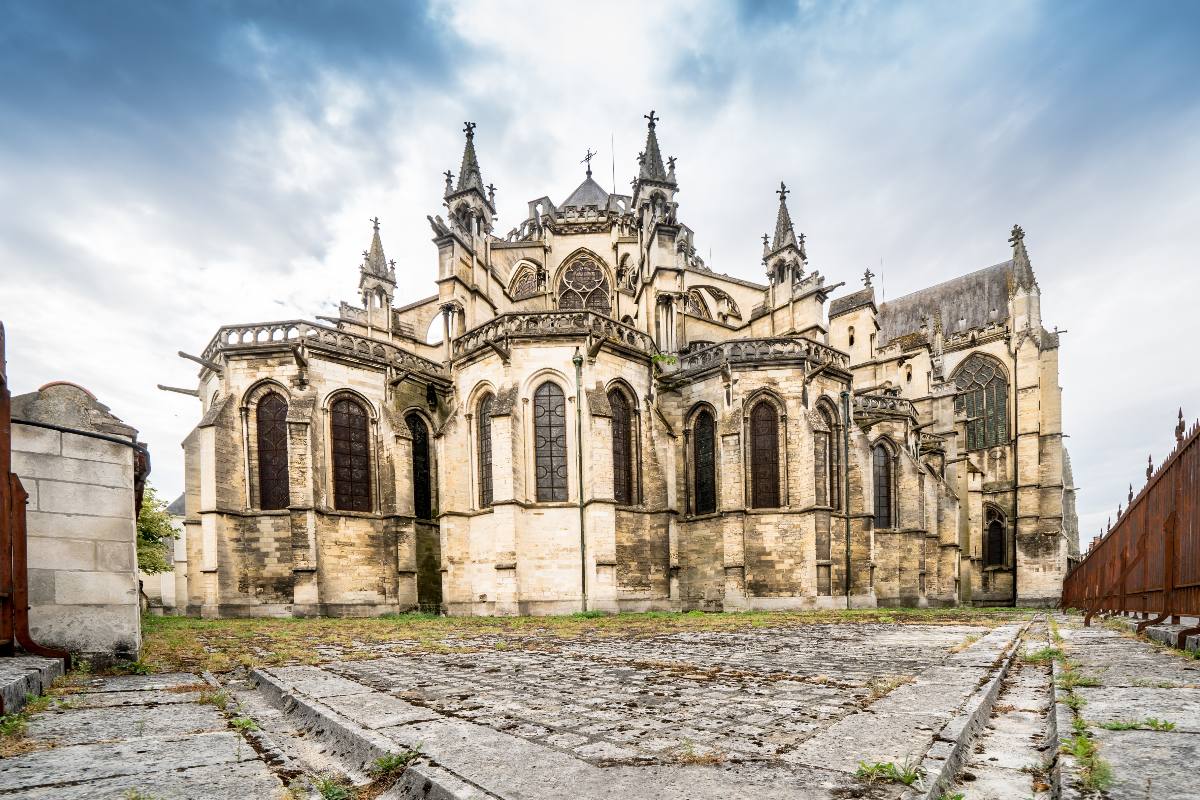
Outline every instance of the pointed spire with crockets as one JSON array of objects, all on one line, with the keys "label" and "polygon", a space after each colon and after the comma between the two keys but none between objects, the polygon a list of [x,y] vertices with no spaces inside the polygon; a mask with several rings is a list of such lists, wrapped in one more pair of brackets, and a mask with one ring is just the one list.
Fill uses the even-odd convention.
[{"label": "pointed spire with crockets", "polygon": [[380,233],[380,219],[376,217],[370,220],[373,226],[373,236],[369,250],[363,252],[364,259],[362,271],[379,277],[387,278],[394,277],[384,254]]},{"label": "pointed spire with crockets", "polygon": [[476,123],[467,121],[464,125],[464,132],[466,136],[465,148],[455,189],[455,193],[473,189],[477,190],[482,197],[485,190],[475,150],[473,139]]},{"label": "pointed spire with crockets", "polygon": [[786,197],[789,191],[781,180],[780,188],[776,193],[780,196],[780,201],[774,237],[771,248],[773,253],[789,245],[798,246],[793,225],[786,202]]},{"label": "pointed spire with crockets", "polygon": [[1024,243],[1025,233],[1020,225],[1013,225],[1009,241],[1013,248],[1013,257],[1015,288],[1023,289],[1029,291],[1037,289],[1038,285],[1032,269],[1029,257]]},{"label": "pointed spire with crockets", "polygon": [[639,180],[646,180],[664,182],[670,182],[664,164],[656,134],[656,123],[659,119],[653,110],[648,115],[643,115],[648,121],[648,130],[646,146],[640,157]]}]

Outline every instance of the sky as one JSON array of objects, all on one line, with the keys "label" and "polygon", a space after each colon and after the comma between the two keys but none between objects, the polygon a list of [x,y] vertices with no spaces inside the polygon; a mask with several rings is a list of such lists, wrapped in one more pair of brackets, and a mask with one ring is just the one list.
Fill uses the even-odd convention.
[{"label": "sky", "polygon": [[169,498],[182,489],[182,440],[199,419],[198,400],[157,390],[156,384],[194,387],[197,369],[175,352],[200,353],[220,325],[327,315],[356,292],[358,264],[378,214],[386,253],[398,263],[399,303],[433,294],[436,262],[426,215],[441,213],[442,171],[460,166],[463,120],[474,121],[483,177],[496,185],[501,233],[524,219],[527,201],[546,195],[560,202],[580,181],[588,148],[598,180],[627,193],[652,108],[664,154],[678,156],[680,218],[696,232],[698,250],[717,271],[760,281],[761,234],[773,229],[779,181],[789,184],[789,208],[816,270],[853,288],[869,266],[878,290],[892,298],[1009,258],[1009,228],[1021,223],[1040,287],[1044,325],[1060,328],[1064,424],[1074,465],[1084,546],[1143,479],[1147,454],[1159,464],[1172,445],[1176,412],[1200,417],[1200,383],[1194,322],[1200,277],[1200,4],[1179,2],[708,2],[502,3],[489,1],[351,2],[0,0],[0,317],[8,331],[9,374],[16,394],[62,378],[88,387],[151,446],[154,484]]}]

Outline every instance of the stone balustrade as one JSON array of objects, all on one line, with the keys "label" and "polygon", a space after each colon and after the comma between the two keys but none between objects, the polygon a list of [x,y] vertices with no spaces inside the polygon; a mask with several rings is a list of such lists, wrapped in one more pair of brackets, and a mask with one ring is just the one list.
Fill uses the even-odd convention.
[{"label": "stone balustrade", "polygon": [[853,409],[855,414],[890,415],[905,415],[916,419],[917,413],[911,401],[901,397],[869,394],[862,394],[853,396]]},{"label": "stone balustrade", "polygon": [[507,339],[549,336],[592,336],[616,343],[650,355],[656,354],[658,350],[651,337],[640,331],[603,315],[587,311],[558,311],[548,312],[513,313],[501,315],[453,339],[452,353],[455,358],[469,354],[493,342],[498,343]]},{"label": "stone balustrade", "polygon": [[340,330],[334,327],[301,320],[222,326],[203,352],[204,359],[215,360],[221,353],[226,352],[289,344],[352,353],[359,356],[388,363],[400,369],[418,371],[443,378],[448,377],[448,370],[443,365],[407,351],[393,344]]},{"label": "stone balustrade", "polygon": [[727,363],[792,362],[803,359],[814,365],[826,364],[843,369],[849,368],[849,355],[804,337],[766,337],[760,338],[740,339],[718,343],[682,356],[679,363],[679,371],[683,373],[701,370],[716,365]]}]

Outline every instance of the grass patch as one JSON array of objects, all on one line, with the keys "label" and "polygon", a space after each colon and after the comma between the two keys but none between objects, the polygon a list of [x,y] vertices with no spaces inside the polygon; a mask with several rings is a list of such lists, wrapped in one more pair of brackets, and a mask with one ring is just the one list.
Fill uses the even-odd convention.
[{"label": "grass patch", "polygon": [[907,761],[899,765],[893,762],[878,762],[870,763],[861,760],[854,776],[869,783],[877,783],[881,782],[902,784],[908,786],[912,786],[920,781],[924,773],[924,769],[918,765],[912,765]]},{"label": "grass patch", "polygon": [[236,730],[240,732],[246,732],[258,730],[259,727],[253,719],[247,716],[238,716],[230,719],[230,725]]},{"label": "grass patch", "polygon": [[391,786],[409,766],[414,761],[419,757],[421,746],[419,742],[413,749],[402,753],[390,753],[376,759],[367,770],[377,785],[373,788],[386,788]]},{"label": "grass patch", "polygon": [[970,634],[960,643],[950,648],[950,653],[959,653],[964,651],[977,642],[982,638],[982,634]]},{"label": "grass patch", "polygon": [[45,710],[55,701],[56,696],[70,693],[73,677],[59,677],[44,695],[25,694],[25,706],[20,711],[0,716],[0,759],[6,758],[49,746],[44,743],[28,740],[26,736],[29,718]]},{"label": "grass patch", "polygon": [[1142,720],[1117,720],[1100,723],[1099,727],[1108,730],[1116,731],[1131,730],[1151,730],[1164,732],[1173,731],[1176,727],[1175,723],[1155,718],[1147,718]]},{"label": "grass patch", "polygon": [[867,703],[872,703],[886,696],[900,686],[913,682],[916,678],[906,675],[885,675],[873,677],[867,681],[867,687],[869,694],[865,701]]},{"label": "grass patch", "polygon": [[334,775],[322,775],[312,778],[312,787],[320,796],[324,800],[354,800],[356,793],[344,778]]},{"label": "grass patch", "polygon": [[[349,660],[376,657],[390,650],[400,653],[474,652],[483,648],[494,649],[497,636],[511,648],[552,647],[559,640],[633,637],[638,638],[677,632],[704,631],[737,631],[761,628],[787,628],[823,624],[863,624],[977,625],[989,627],[1034,616],[1034,609],[984,608],[840,609],[781,612],[704,613],[655,612],[610,614],[595,612],[546,617],[446,617],[424,613],[392,614],[371,618],[204,619],[170,616],[144,616],[142,660],[126,669],[223,673],[239,668],[319,663],[331,659]],[[472,637],[490,637],[486,643],[472,643]]]},{"label": "grass patch", "polygon": [[1022,655],[1022,659],[1025,663],[1038,664],[1045,664],[1054,661],[1060,661],[1064,659],[1064,653],[1061,648],[1048,646],[1032,651],[1028,651]]},{"label": "grass patch", "polygon": [[1071,692],[1076,688],[1090,688],[1097,687],[1101,685],[1099,681],[1092,677],[1083,675],[1076,671],[1073,669],[1064,669],[1059,680],[1059,687],[1065,691]]},{"label": "grass patch", "polygon": [[1102,791],[1112,785],[1113,777],[1111,766],[1098,755],[1097,748],[1092,738],[1084,731],[1077,731],[1074,735],[1064,740],[1061,747],[1062,752],[1072,756],[1079,762],[1081,770],[1080,775],[1081,788],[1089,792]]},{"label": "grass patch", "polygon": [[229,697],[226,691],[222,690],[209,690],[201,693],[198,699],[199,704],[205,704],[214,706],[220,710],[225,711],[229,703]]}]

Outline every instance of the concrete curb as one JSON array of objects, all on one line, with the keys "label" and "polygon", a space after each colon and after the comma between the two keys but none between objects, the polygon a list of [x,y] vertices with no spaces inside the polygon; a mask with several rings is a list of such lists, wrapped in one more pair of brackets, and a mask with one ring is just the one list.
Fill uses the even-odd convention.
[{"label": "concrete curb", "polygon": [[59,677],[64,676],[64,663],[62,659],[31,656],[14,656],[0,659],[0,713],[5,714],[17,713],[26,705],[26,695],[41,695]]},{"label": "concrete curb", "polygon": [[[353,765],[352,780],[365,782],[370,779],[368,769],[378,757],[405,751],[395,741],[362,726],[315,699],[293,691],[289,685],[265,669],[254,669],[249,677],[272,705],[301,722],[309,734],[326,744],[330,753],[343,762]],[[411,797],[426,800],[479,800],[499,797],[472,784],[423,756],[419,757],[408,767],[394,786],[380,796],[380,800],[406,800]]]},{"label": "concrete curb", "polygon": [[[1152,640],[1178,650],[1175,643],[1179,632],[1193,626],[1187,625],[1175,625],[1164,624],[1146,627],[1142,633]],[[1118,616],[1107,618],[1119,623],[1131,632],[1136,632],[1137,624],[1142,621],[1132,617]],[[1194,634],[1187,637],[1182,649],[1191,652],[1200,652],[1200,634]],[[1099,624],[1094,619],[1093,624]]]},{"label": "concrete curb", "polygon": [[927,788],[902,795],[903,800],[940,800],[965,762],[971,742],[989,718],[1003,681],[1020,650],[1020,636],[1029,627],[1027,622],[1015,632],[995,674],[971,694],[960,713],[948,722],[937,734],[932,745],[921,763]]}]

